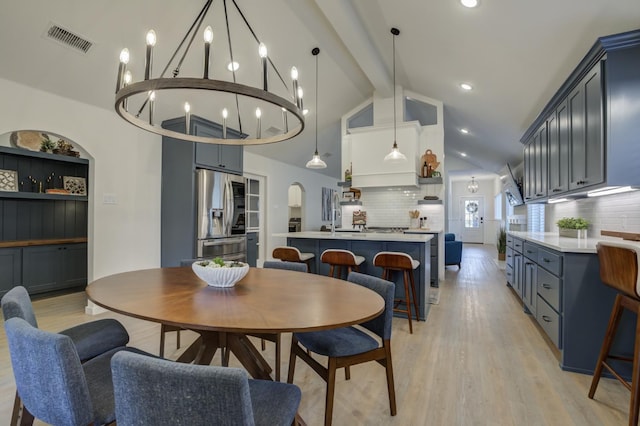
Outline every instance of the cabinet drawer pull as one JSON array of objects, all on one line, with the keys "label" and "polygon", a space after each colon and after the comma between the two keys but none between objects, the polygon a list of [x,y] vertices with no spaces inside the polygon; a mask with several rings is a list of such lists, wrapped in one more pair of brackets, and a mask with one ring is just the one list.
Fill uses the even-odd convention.
[{"label": "cabinet drawer pull", "polygon": [[542,258],[543,262],[547,263],[551,262],[551,260],[547,258],[543,258],[543,260]]},{"label": "cabinet drawer pull", "polygon": [[543,193],[538,193],[537,192],[536,197],[540,197],[543,196]]},{"label": "cabinet drawer pull", "polygon": [[560,188],[556,188],[551,191],[553,192],[559,192],[563,190]]},{"label": "cabinet drawer pull", "polygon": [[548,290],[552,289],[552,286],[549,284],[545,283],[541,285],[543,286],[542,287]]},{"label": "cabinet drawer pull", "polygon": [[543,315],[542,318],[545,322],[552,322],[552,320],[549,316]]},{"label": "cabinet drawer pull", "polygon": [[512,256],[511,255],[507,255],[507,258],[511,258]]},{"label": "cabinet drawer pull", "polygon": [[534,253],[535,252],[531,250],[527,250],[527,253],[530,254]]}]

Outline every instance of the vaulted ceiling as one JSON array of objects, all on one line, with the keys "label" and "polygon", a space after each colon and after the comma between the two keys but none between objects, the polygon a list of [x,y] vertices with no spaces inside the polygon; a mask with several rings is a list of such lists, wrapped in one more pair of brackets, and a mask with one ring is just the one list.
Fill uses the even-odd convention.
[{"label": "vaulted ceiling", "polygon": [[[302,167],[313,153],[315,137],[315,62],[310,50],[319,46],[318,146],[329,167],[319,172],[340,177],[340,117],[370,97],[375,90],[389,97],[392,90],[392,26],[402,31],[396,40],[398,84],[409,90],[444,102],[445,154],[452,157],[467,153],[465,160],[477,168],[495,172],[507,162],[517,165],[521,160],[520,137],[598,37],[640,28],[640,3],[636,0],[542,0],[527,2],[508,0],[482,0],[474,10],[463,7],[458,0],[421,1],[409,0],[236,0],[258,37],[268,45],[270,56],[285,78],[292,64],[299,68],[301,84],[305,86],[304,105],[311,110],[304,133],[289,141],[246,149]],[[132,51],[131,67],[138,76],[142,75],[145,33],[153,27],[158,37],[153,59],[159,71],[203,5],[204,0],[113,0],[106,2],[75,0],[3,0],[0,18],[0,77],[113,111],[117,57],[124,46]],[[93,42],[93,47],[84,55],[44,38],[52,22]],[[235,39],[247,47],[234,47],[234,57],[243,65],[258,67],[254,46],[239,34]],[[214,1],[210,15],[214,31],[222,31],[223,0]],[[184,72],[201,73],[202,58],[185,62]],[[231,14],[232,32],[241,27],[239,16]],[[474,88],[466,93],[458,85],[466,81]],[[469,129],[469,134],[460,133],[461,128]]]}]

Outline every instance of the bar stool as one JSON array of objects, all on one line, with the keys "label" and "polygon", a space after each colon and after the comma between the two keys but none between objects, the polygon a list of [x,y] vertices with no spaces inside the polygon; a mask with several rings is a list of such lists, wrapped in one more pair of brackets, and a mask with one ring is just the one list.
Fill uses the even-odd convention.
[{"label": "bar stool", "polygon": [[[588,396],[593,399],[597,387],[602,373],[603,367],[610,371],[625,387],[631,391],[629,418],[629,425],[637,426],[640,412],[640,343],[639,339],[640,323],[640,278],[638,274],[638,265],[640,261],[640,254],[638,246],[616,242],[600,242],[596,245],[600,267],[600,277],[603,283],[619,291],[616,297],[601,350],[598,359]],[[633,312],[638,316],[636,328],[636,339],[633,358],[617,356],[609,354],[624,308]],[[607,361],[607,359],[627,361],[633,363],[632,380],[630,384],[617,373]]]},{"label": "bar stool", "polygon": [[335,268],[337,274],[337,278],[341,278],[345,266],[347,269],[347,275],[354,270],[359,273],[359,265],[363,263],[366,259],[362,256],[359,256],[348,250],[340,249],[327,249],[322,253],[321,258],[322,262],[330,265],[330,270],[328,276],[333,277]]},{"label": "bar stool", "polygon": [[391,281],[392,271],[402,271],[403,273],[406,310],[397,308],[402,299],[395,299],[394,312],[398,312],[407,314],[410,332],[412,335],[412,326],[411,303],[409,289],[410,285],[416,316],[416,321],[419,321],[419,312],[413,273],[413,270],[419,267],[420,262],[414,259],[406,253],[396,252],[380,252],[375,255],[373,262],[375,266],[383,267],[382,278]]},{"label": "bar stool", "polygon": [[300,263],[306,263],[307,267],[307,272],[311,272],[311,267],[310,262],[316,256],[312,253],[304,253],[300,252],[297,248],[288,246],[282,246],[274,248],[272,255],[273,258],[278,259],[285,261]]}]

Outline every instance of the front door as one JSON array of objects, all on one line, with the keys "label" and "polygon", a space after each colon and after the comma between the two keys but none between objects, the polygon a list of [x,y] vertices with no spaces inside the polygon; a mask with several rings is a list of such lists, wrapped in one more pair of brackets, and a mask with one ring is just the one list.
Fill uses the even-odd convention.
[{"label": "front door", "polygon": [[484,197],[480,196],[475,197],[460,197],[460,209],[463,220],[461,238],[464,243],[484,243],[484,231],[483,227],[484,213]]}]

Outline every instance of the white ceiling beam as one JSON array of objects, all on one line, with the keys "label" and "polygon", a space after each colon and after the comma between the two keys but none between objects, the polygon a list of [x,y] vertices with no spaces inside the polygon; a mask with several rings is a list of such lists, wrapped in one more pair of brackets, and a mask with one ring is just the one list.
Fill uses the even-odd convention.
[{"label": "white ceiling beam", "polygon": [[332,26],[314,0],[285,0],[287,5],[304,25],[309,32],[317,39],[318,45],[323,53],[328,55],[342,68],[344,72],[360,93],[364,96],[370,96],[373,90],[368,77],[363,71],[360,65],[354,58]]},{"label": "white ceiling beam", "polygon": [[352,0],[315,0],[317,5],[322,11],[348,50],[373,86],[375,91],[379,92],[384,97],[390,97],[393,93],[393,86],[392,77],[384,61],[372,40]]}]

